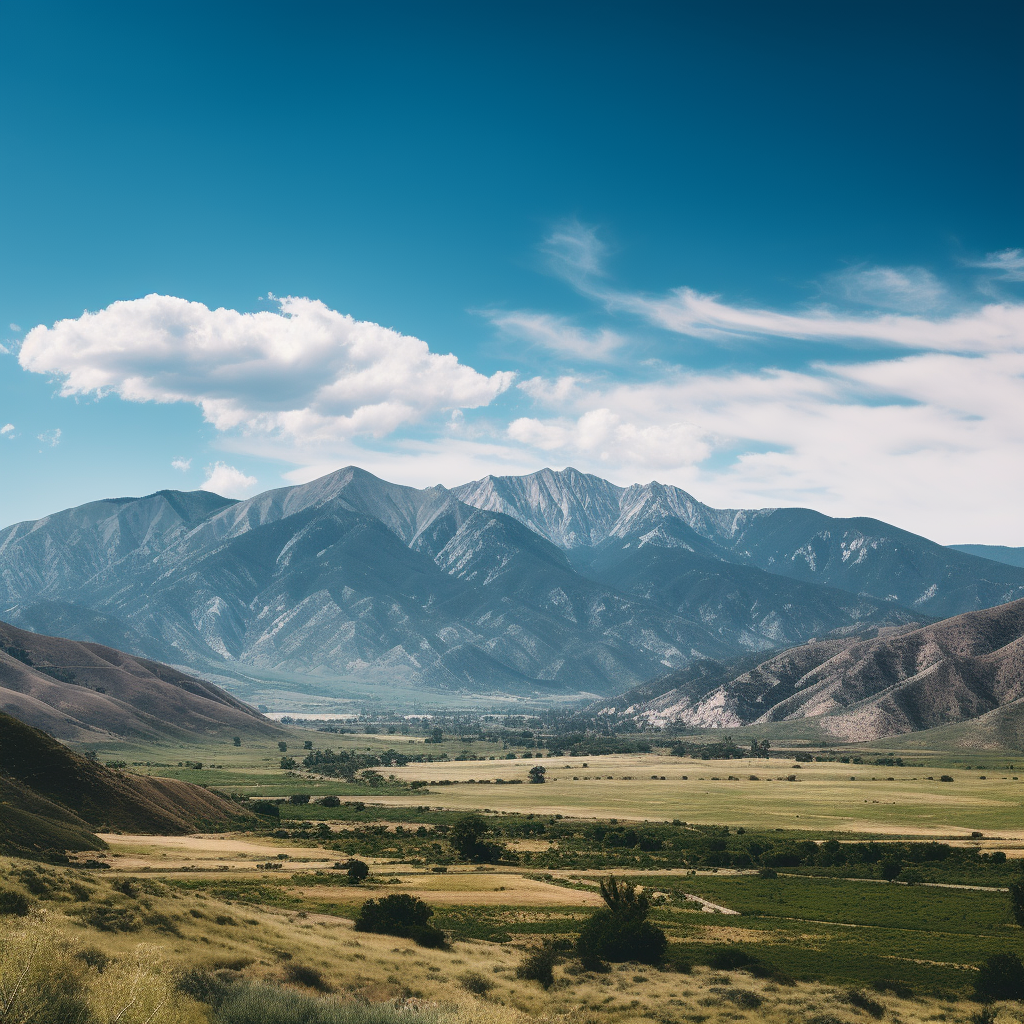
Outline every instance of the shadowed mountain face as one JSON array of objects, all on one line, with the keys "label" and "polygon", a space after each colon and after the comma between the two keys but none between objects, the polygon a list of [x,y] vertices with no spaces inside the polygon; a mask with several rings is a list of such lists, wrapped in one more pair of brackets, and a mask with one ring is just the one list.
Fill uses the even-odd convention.
[{"label": "shadowed mountain face", "polygon": [[1024,567],[1024,547],[1013,547],[994,545],[985,545],[967,544],[965,545],[950,545],[950,549],[988,559],[1008,565],[1019,567]]},{"label": "shadowed mountain face", "polygon": [[175,780],[138,776],[105,768],[72,751],[44,733],[0,711],[0,854],[35,857],[56,851],[101,849],[105,844],[92,832],[114,830],[144,833],[179,834],[195,830],[204,824],[223,823],[245,815],[229,800],[201,787]]},{"label": "shadowed mountain face", "polygon": [[1024,567],[999,563],[938,544],[869,518],[834,519],[808,509],[717,510],[703,505],[681,489],[654,483],[623,488],[569,468],[561,472],[546,470],[524,477],[491,477],[455,488],[452,493],[468,504],[509,514],[568,551],[577,569],[604,581],[629,577],[636,589],[658,591],[667,585],[663,565],[669,574],[676,572],[668,561],[632,558],[646,547],[687,551],[723,562],[752,567],[803,582],[819,584],[909,608],[929,617],[943,617],[1024,597]]},{"label": "shadowed mountain face", "polygon": [[680,672],[621,695],[614,703],[616,711],[650,724],[670,722],[693,726],[728,727],[815,718],[825,734],[848,740],[870,740],[974,720],[997,711],[1024,707],[1024,599],[998,607],[957,616],[922,628],[886,629],[873,639],[835,639],[792,648],[738,674]]},{"label": "shadowed mountain face", "polygon": [[118,645],[145,656],[203,668],[224,664],[368,681],[385,680],[484,690],[613,692],[697,658],[721,658],[752,650],[765,651],[829,633],[913,620],[913,614],[890,602],[766,571],[719,541],[739,514],[757,521],[764,513],[716,513],[671,487],[622,488],[570,471],[500,482],[507,494],[499,508],[495,480],[458,489],[401,487],[351,467],[310,482],[234,503],[211,495],[164,492],[141,499],[99,502],[0,532],[0,615],[29,629]]},{"label": "shadowed mountain face", "polygon": [[96,741],[117,738],[174,738],[260,732],[266,735],[280,731],[277,726],[215,685],[188,676],[167,666],[103,646],[36,634],[0,622],[0,709],[65,741]]}]

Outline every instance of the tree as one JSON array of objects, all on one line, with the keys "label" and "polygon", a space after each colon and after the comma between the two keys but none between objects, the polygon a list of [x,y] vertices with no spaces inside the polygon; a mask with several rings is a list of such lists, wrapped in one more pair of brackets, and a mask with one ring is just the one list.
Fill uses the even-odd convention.
[{"label": "tree", "polygon": [[357,884],[367,878],[369,874],[369,866],[364,862],[357,859],[350,859],[345,866],[347,876],[352,883]]},{"label": "tree", "polygon": [[516,970],[516,977],[525,980],[534,980],[539,982],[544,989],[548,989],[554,982],[553,967],[557,961],[557,953],[549,940],[528,953]]},{"label": "tree", "polygon": [[884,858],[880,865],[880,871],[883,879],[890,882],[894,881],[899,875],[902,869],[902,865],[898,859],[890,855]]},{"label": "tree", "polygon": [[542,784],[546,782],[545,776],[546,772],[546,767],[538,765],[531,768],[528,773],[529,783]]},{"label": "tree", "polygon": [[633,961],[655,964],[661,960],[667,946],[667,939],[663,931],[647,921],[650,908],[649,897],[641,890],[610,875],[607,882],[601,882],[600,891],[607,907],[597,910],[584,925],[577,940],[577,952],[584,966],[589,969],[597,969],[604,961],[619,962]]},{"label": "tree", "polygon": [[279,741],[278,746],[279,750],[283,753],[287,752],[288,747],[286,741]]},{"label": "tree", "polygon": [[296,760],[293,757],[285,756],[280,759],[280,765],[281,769],[289,770],[296,768],[297,764]]},{"label": "tree", "polygon": [[491,862],[500,860],[505,851],[501,846],[483,841],[482,837],[490,830],[487,823],[479,814],[468,814],[459,818],[451,828],[448,835],[449,842],[460,859],[481,862]]},{"label": "tree", "polygon": [[232,742],[235,747],[241,747],[241,738],[235,735]]},{"label": "tree", "polygon": [[393,894],[382,898],[367,900],[363,905],[355,923],[355,930],[411,938],[419,944],[432,948],[439,948],[447,945],[444,933],[427,922],[434,912],[425,902],[408,894]]},{"label": "tree", "polygon": [[306,740],[303,744],[303,749],[308,750],[312,750],[313,744],[311,740]]},{"label": "tree", "polygon": [[431,738],[434,743],[438,743],[442,742],[443,738],[443,730],[439,727],[434,727],[431,732]]},{"label": "tree", "polygon": [[277,803],[266,800],[259,800],[254,802],[251,806],[252,811],[257,814],[265,816],[280,817],[280,811]]}]

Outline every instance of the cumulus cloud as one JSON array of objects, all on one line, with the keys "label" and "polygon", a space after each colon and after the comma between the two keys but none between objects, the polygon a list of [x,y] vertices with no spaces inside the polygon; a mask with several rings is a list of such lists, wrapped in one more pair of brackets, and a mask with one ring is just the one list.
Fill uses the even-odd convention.
[{"label": "cumulus cloud", "polygon": [[321,302],[304,298],[279,299],[280,312],[245,313],[156,294],[141,299],[117,302],[100,311],[30,330],[18,356],[25,370],[60,376],[64,395],[116,393],[130,402],[189,402],[202,408],[205,418],[219,430],[284,435],[304,442],[358,435],[380,437],[441,410],[484,407],[511,385],[515,375],[502,370],[488,377],[459,362],[454,355],[432,353],[424,341],[333,311]]},{"label": "cumulus cloud", "polygon": [[219,461],[206,469],[207,476],[202,485],[201,489],[234,498],[246,498],[255,492],[258,482],[257,478],[247,475],[235,467]]},{"label": "cumulus cloud", "polygon": [[41,442],[54,448],[59,444],[62,433],[61,428],[56,428],[37,435],[37,439]]},{"label": "cumulus cloud", "polygon": [[192,459],[176,458],[171,461],[171,467],[182,472],[187,472],[191,467]]},{"label": "cumulus cloud", "polygon": [[506,333],[559,354],[594,361],[606,361],[626,340],[619,334],[607,328],[591,332],[585,331],[564,318],[541,313],[522,311],[486,311],[482,314],[493,324]]}]

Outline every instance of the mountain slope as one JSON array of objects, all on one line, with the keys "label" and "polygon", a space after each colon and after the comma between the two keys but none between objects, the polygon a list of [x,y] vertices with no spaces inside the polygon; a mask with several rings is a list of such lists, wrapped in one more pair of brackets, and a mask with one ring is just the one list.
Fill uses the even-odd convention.
[{"label": "mountain slope", "polygon": [[962,723],[1014,707],[1024,699],[1024,599],[991,609],[968,613],[920,628],[884,630],[875,639],[841,639],[812,643],[793,648],[727,680],[705,675],[701,678],[670,676],[635,693],[627,692],[614,703],[618,712],[645,722],[724,728],[814,718],[824,733],[843,739],[867,740]]},{"label": "mountain slope", "polygon": [[1024,547],[1013,547],[994,545],[968,544],[964,545],[948,545],[953,550],[1017,567],[1024,567]]},{"label": "mountain slope", "polygon": [[170,667],[102,646],[37,634],[0,622],[0,709],[61,739],[83,741],[117,737],[154,738],[279,731],[276,726],[217,686],[186,675]]},{"label": "mountain slope", "polygon": [[197,786],[175,780],[151,778],[108,769],[72,751],[45,734],[0,711],[0,808],[4,827],[0,832],[0,851],[9,855],[37,855],[48,850],[85,850],[102,848],[104,844],[93,834],[93,830],[167,834],[181,834],[205,825],[227,822],[244,814],[228,799]]},{"label": "mountain slope", "polygon": [[[900,605],[931,617],[944,617],[1024,598],[1024,567],[1003,564],[939,544],[867,517],[836,519],[808,509],[721,510],[704,505],[681,489],[656,483],[621,488],[572,468],[559,472],[547,470],[524,477],[490,477],[455,488],[452,493],[469,504],[506,513],[571,553],[574,566],[586,574],[591,560],[608,562],[607,554],[651,546],[663,549],[681,549],[729,563],[751,566],[778,575]],[[656,591],[664,584],[657,563],[652,563],[644,587]],[[601,577],[608,584],[614,579],[606,574]]]}]

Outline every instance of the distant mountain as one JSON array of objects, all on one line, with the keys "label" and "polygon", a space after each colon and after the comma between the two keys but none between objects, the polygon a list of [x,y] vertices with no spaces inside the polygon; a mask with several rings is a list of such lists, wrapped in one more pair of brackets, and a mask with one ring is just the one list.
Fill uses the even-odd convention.
[{"label": "distant mountain", "polygon": [[510,515],[568,552],[574,567],[607,583],[621,571],[633,580],[633,591],[662,591],[667,582],[661,570],[677,573],[668,561],[650,559],[643,570],[627,556],[646,547],[684,550],[726,563],[755,567],[774,574],[896,604],[936,619],[1024,598],[1024,568],[991,562],[868,518],[835,519],[808,509],[721,510],[710,508],[678,488],[654,483],[623,488],[593,476],[568,468],[560,472],[545,470],[525,477],[489,477],[456,488],[451,492],[469,505]]},{"label": "distant mountain", "polygon": [[0,709],[63,740],[96,741],[114,738],[176,738],[244,733],[272,734],[281,730],[276,725],[217,686],[186,675],[167,666],[99,645],[41,635],[0,622]]},{"label": "distant mountain", "polygon": [[[574,471],[484,482],[455,490],[403,488],[351,467],[310,482],[234,503],[211,495],[170,492],[94,504],[0,531],[0,615],[24,628],[123,647],[137,654],[202,670],[223,665],[368,682],[399,682],[486,692],[614,692],[695,659],[729,657],[748,650],[766,651],[822,635],[920,619],[894,602],[848,592],[826,580],[784,578],[720,543],[738,514],[757,522],[767,513],[725,513],[707,509],[679,490],[654,485],[626,490]],[[946,553],[984,570],[994,563]],[[558,510],[551,495],[560,486]]]},{"label": "distant mountain", "polygon": [[988,559],[1005,564],[1024,568],[1024,547],[1012,547],[992,545],[969,544],[965,545],[950,545],[949,547],[960,552]]},{"label": "distant mountain", "polygon": [[201,787],[175,780],[152,778],[106,768],[72,751],[44,733],[0,711],[0,853],[17,856],[40,856],[56,851],[102,849],[105,845],[94,833],[115,830],[133,833],[180,834],[248,815],[229,800]]},{"label": "distant mountain", "polygon": [[604,710],[650,724],[669,724],[723,728],[813,719],[825,735],[848,740],[870,740],[977,720],[1000,713],[999,722],[984,727],[993,735],[1005,730],[1018,731],[1024,704],[1024,599],[998,607],[959,615],[922,628],[882,629],[874,639],[836,639],[800,645],[734,674],[724,667],[671,674],[605,703]]}]

